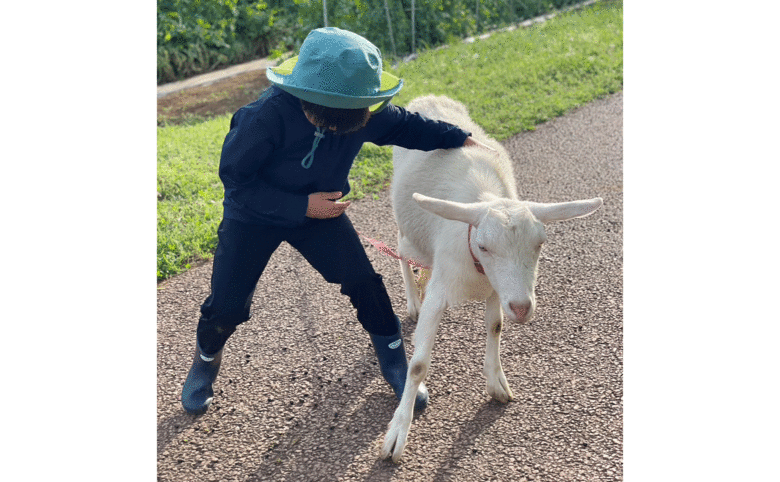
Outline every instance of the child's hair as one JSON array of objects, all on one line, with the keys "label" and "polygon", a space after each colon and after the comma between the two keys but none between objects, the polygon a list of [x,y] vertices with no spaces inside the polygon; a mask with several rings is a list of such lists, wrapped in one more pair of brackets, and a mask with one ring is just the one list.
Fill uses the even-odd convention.
[{"label": "child's hair", "polygon": [[365,126],[370,117],[370,112],[368,108],[350,109],[331,108],[311,103],[301,99],[301,103],[304,111],[309,115],[317,126],[328,129],[334,128],[336,134],[347,134],[358,130]]}]

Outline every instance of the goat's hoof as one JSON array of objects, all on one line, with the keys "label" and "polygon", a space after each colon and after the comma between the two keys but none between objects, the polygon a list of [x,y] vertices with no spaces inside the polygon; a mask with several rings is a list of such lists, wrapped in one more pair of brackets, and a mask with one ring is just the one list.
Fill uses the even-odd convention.
[{"label": "goat's hoof", "polygon": [[388,431],[385,437],[383,445],[379,455],[383,459],[391,458],[393,463],[399,463],[401,459],[406,443],[411,424],[411,419],[407,422],[403,421],[397,421],[395,416],[388,426]]},{"label": "goat's hoof", "polygon": [[490,394],[491,398],[502,404],[506,404],[510,401],[514,400],[513,396],[511,394],[501,393],[494,393]]},{"label": "goat's hoof", "polygon": [[499,382],[499,384],[493,385],[488,384],[487,391],[490,396],[495,400],[501,403],[505,404],[515,399],[512,390],[505,381],[503,382]]},{"label": "goat's hoof", "polygon": [[417,322],[421,308],[421,302],[418,300],[416,301],[407,296],[407,312],[409,317],[412,321]]}]

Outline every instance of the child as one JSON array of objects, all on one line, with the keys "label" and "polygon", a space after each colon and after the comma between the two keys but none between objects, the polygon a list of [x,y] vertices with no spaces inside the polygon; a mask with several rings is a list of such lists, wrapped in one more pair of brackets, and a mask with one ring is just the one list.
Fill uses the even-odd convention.
[{"label": "child", "polygon": [[[224,345],[239,324],[249,320],[252,295],[269,258],[283,240],[291,244],[329,283],[338,283],[357,311],[357,319],[369,334],[380,365],[380,371],[400,400],[406,379],[407,363],[400,327],[380,275],[375,272],[345,211],[351,203],[337,201],[351,190],[347,179],[350,167],[364,142],[424,150],[479,145],[467,132],[445,122],[433,121],[388,103],[401,89],[402,81],[382,70],[381,54],[373,44],[359,35],[333,27],[313,30],[303,42],[298,56],[266,72],[272,85],[258,100],[236,111],[223,145],[219,173],[225,188],[224,215],[218,230],[219,242],[214,256],[211,292],[201,308],[194,361],[183,387],[182,403],[187,413],[200,414],[207,410],[213,398],[212,385],[218,374]],[[425,407],[428,400],[427,389],[421,384],[414,403],[417,410]]]}]

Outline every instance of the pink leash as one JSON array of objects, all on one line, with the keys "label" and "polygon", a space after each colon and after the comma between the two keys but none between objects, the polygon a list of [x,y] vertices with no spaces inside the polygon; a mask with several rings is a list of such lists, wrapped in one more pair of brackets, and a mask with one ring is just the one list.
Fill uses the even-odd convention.
[{"label": "pink leash", "polygon": [[[407,262],[409,264],[417,267],[423,269],[431,270],[432,268],[424,265],[413,259],[405,259],[395,252],[389,247],[382,242],[363,235],[359,232],[357,232],[359,236],[364,238],[382,253],[393,258]],[[470,253],[476,270],[481,274],[485,274],[484,269],[472,251],[470,244],[471,233],[473,226],[469,224],[468,228],[467,239]]]},{"label": "pink leash", "polygon": [[365,239],[377,249],[382,253],[395,259],[404,261],[411,265],[415,266],[422,269],[426,269],[430,270],[431,267],[426,266],[413,259],[405,259],[395,252],[392,249],[382,242],[366,236],[358,232],[357,234]]}]

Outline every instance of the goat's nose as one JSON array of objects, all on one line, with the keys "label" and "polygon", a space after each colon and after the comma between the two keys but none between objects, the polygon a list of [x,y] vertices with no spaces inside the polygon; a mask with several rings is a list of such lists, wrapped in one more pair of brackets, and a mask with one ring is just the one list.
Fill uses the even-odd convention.
[{"label": "goat's nose", "polygon": [[515,303],[513,302],[508,305],[519,321],[524,321],[529,313],[531,306],[531,301],[527,301],[520,303]]}]

